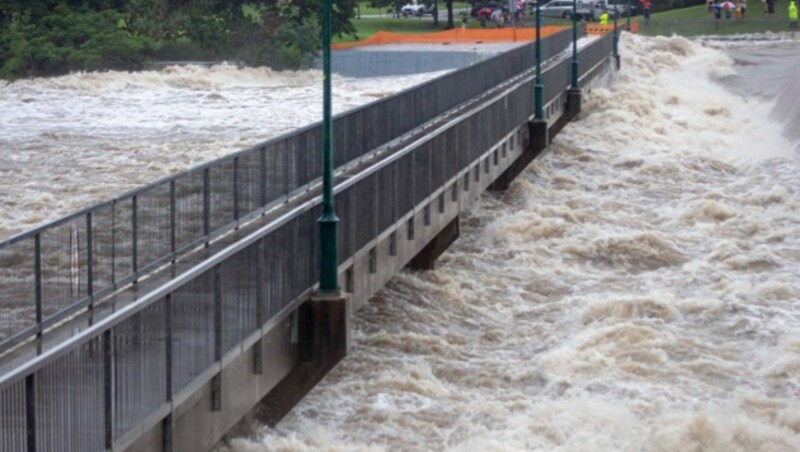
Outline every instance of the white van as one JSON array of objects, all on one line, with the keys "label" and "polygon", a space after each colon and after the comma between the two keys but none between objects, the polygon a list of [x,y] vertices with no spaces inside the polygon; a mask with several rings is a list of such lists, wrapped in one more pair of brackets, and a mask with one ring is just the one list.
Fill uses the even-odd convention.
[{"label": "white van", "polygon": [[[553,0],[539,8],[543,17],[549,17],[567,19],[571,19],[573,8],[573,0]],[[578,1],[576,7],[576,11],[580,19],[591,20],[598,19],[603,10],[598,8],[593,2]],[[598,0],[602,2],[607,0]]]}]

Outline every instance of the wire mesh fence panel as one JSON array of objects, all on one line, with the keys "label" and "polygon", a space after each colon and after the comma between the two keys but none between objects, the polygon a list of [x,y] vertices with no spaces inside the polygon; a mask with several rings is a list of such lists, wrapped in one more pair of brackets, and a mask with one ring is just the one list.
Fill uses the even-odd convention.
[{"label": "wire mesh fence panel", "polygon": [[150,267],[171,256],[171,239],[172,235],[171,214],[171,189],[169,183],[163,183],[140,192],[137,196],[137,245],[138,269],[145,272]]},{"label": "wire mesh fence panel", "polygon": [[295,236],[292,223],[286,223],[266,237],[264,249],[265,255],[266,282],[267,318],[271,318],[278,313],[291,302],[291,281],[293,270],[293,260],[295,245]]},{"label": "wire mesh fence panel", "polygon": [[609,33],[597,40],[591,43],[580,51],[578,56],[579,62],[579,66],[581,73],[585,73],[590,70],[604,59],[608,57],[613,50],[613,34]]},{"label": "wire mesh fence panel", "polygon": [[234,202],[236,200],[234,194],[234,160],[230,159],[210,168],[209,178],[210,216],[210,231],[216,231],[225,228],[235,221],[234,214],[235,207]]},{"label": "wire mesh fence panel", "polygon": [[292,274],[289,302],[294,300],[313,285],[318,279],[318,261],[319,251],[318,230],[316,220],[321,214],[321,208],[315,208],[300,214],[294,221],[294,234],[296,235],[293,264],[294,270]]},{"label": "wire mesh fence panel", "polygon": [[204,193],[204,172],[200,170],[185,174],[175,180],[175,232],[176,250],[180,250],[199,242],[204,237]]},{"label": "wire mesh fence panel", "polygon": [[0,300],[2,300],[2,309],[0,309],[0,343],[36,323],[36,270],[35,243],[36,239],[32,237],[12,243],[0,248]]},{"label": "wire mesh fence panel", "polygon": [[236,187],[237,193],[237,218],[242,218],[255,212],[262,207],[261,201],[262,181],[262,173],[260,153],[255,152],[244,154],[238,158],[236,166],[238,175]]},{"label": "wire mesh fence panel", "polygon": [[104,356],[101,338],[94,338],[76,348],[39,370],[34,377],[35,393],[35,430],[37,451],[70,452],[97,451],[105,449],[104,373]]},{"label": "wire mesh fence panel", "polygon": [[335,206],[337,215],[340,221],[338,230],[339,242],[339,264],[352,257],[355,251],[354,247],[354,238],[355,226],[354,207],[355,203],[354,199],[355,191],[351,186],[337,194],[335,198]]},{"label": "wire mesh fence panel", "polygon": [[208,271],[177,290],[172,295],[173,367],[172,371],[174,386],[174,393],[178,392],[213,363],[214,359],[214,271]]},{"label": "wire mesh fence panel", "polygon": [[322,127],[315,127],[309,131],[307,145],[308,152],[311,156],[308,161],[308,165],[311,169],[309,172],[310,176],[308,181],[310,182],[322,176]]},{"label": "wire mesh fence panel", "polygon": [[406,96],[395,96],[384,99],[381,105],[378,114],[378,119],[380,126],[377,132],[381,134],[380,141],[385,142],[388,137],[395,137],[403,134],[405,128],[403,122],[399,117],[402,110],[403,100]]},{"label": "wire mesh fence panel", "polygon": [[378,108],[366,108],[358,113],[363,117],[362,122],[362,127],[371,132],[362,134],[362,149],[375,149],[379,144],[380,146],[379,139],[380,134],[379,129],[384,126],[384,123],[378,114]]},{"label": "wire mesh fence panel", "polygon": [[165,321],[166,317],[165,304],[161,301],[150,306],[114,327],[111,334],[113,347],[114,425],[114,438],[118,439],[136,427],[167,400],[167,391],[166,328]]},{"label": "wire mesh fence panel", "polygon": [[266,156],[266,164],[265,171],[267,195],[266,200],[269,203],[283,197],[288,193],[289,189],[286,183],[286,173],[291,170],[288,165],[288,155],[287,144],[285,140],[273,143],[265,146]]},{"label": "wire mesh fence panel", "polygon": [[320,153],[321,149],[317,139],[319,135],[315,129],[311,129],[298,136],[296,142],[297,161],[295,169],[295,185],[299,187],[306,185],[313,181],[321,172],[320,160],[316,160]]},{"label": "wire mesh fence panel", "polygon": [[257,304],[257,268],[258,250],[256,245],[251,245],[225,261],[221,265],[222,323],[222,350],[223,354],[232,349],[255,330],[257,326],[256,308]]},{"label": "wire mesh fence panel", "polygon": [[41,279],[42,301],[42,317],[46,318],[58,312],[87,297],[87,232],[85,219],[78,217],[72,220],[43,231],[41,235]]},{"label": "wire mesh fence panel", "polygon": [[431,153],[432,151],[430,142],[421,143],[413,152],[414,160],[414,206],[421,202],[431,194],[431,184],[432,160]]},{"label": "wire mesh fence panel", "polygon": [[12,452],[23,451],[27,449],[27,430],[26,411],[25,382],[21,381],[0,390],[0,433],[0,452]]},{"label": "wire mesh fence panel", "polygon": [[377,183],[376,192],[377,198],[378,220],[377,229],[379,233],[384,231],[392,225],[397,220],[396,204],[396,200],[398,188],[396,184],[396,171],[397,169],[395,165],[388,165],[378,171],[376,177]]},{"label": "wire mesh fence panel", "polygon": [[112,289],[115,282],[114,265],[115,258],[114,237],[114,207],[112,203],[92,211],[90,219],[91,225],[92,275],[91,281],[93,290],[92,291],[95,296]]},{"label": "wire mesh fence panel", "polygon": [[294,137],[291,139],[286,141],[285,147],[286,151],[285,161],[286,159],[287,171],[283,176],[287,194],[300,187],[303,184],[297,178],[298,172],[298,168],[304,166],[305,158],[304,152],[305,154],[304,142]]},{"label": "wire mesh fence panel", "polygon": [[459,169],[459,154],[461,153],[461,149],[459,148],[458,135],[460,128],[456,127],[450,127],[444,134],[443,138],[444,146],[440,151],[444,156],[444,170],[443,177],[445,182],[456,175]]},{"label": "wire mesh fence panel", "polygon": [[132,196],[114,202],[113,228],[112,232],[114,252],[114,271],[115,281],[119,283],[133,276],[134,270],[134,216],[133,214],[134,204]]},{"label": "wire mesh fence panel", "polygon": [[431,181],[432,187],[440,187],[445,183],[446,171],[447,147],[446,134],[439,134],[432,139],[431,146]]},{"label": "wire mesh fence panel", "polygon": [[399,188],[397,195],[397,208],[399,215],[404,215],[415,207],[415,154],[412,152],[404,155],[395,162],[397,169],[397,185]]},{"label": "wire mesh fence panel", "polygon": [[355,251],[359,250],[376,238],[377,226],[376,177],[374,173],[360,181],[355,186],[355,216],[356,220],[355,225]]}]

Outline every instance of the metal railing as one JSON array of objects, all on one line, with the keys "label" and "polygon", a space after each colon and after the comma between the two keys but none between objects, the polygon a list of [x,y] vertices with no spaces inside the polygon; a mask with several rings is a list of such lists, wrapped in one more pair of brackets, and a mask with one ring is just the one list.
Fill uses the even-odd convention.
[{"label": "metal railing", "polygon": [[[160,422],[202,385],[221,377],[220,369],[286,317],[313,288],[317,280],[317,235],[314,228],[320,212],[317,196],[213,255],[192,268],[57,346],[0,376],[0,450],[34,450],[85,451],[124,446],[146,429]],[[457,121],[437,130],[426,140],[418,141],[336,187],[343,261],[401,219],[445,183],[464,174],[468,180],[474,175],[466,170],[500,139],[533,116],[533,79],[526,80]],[[610,34],[581,50],[582,73],[591,72],[611,54]],[[213,395],[213,409],[220,408],[221,394]],[[563,61],[544,71],[560,71]],[[563,92],[547,90],[548,96],[561,96]],[[486,64],[487,75],[498,68]]]},{"label": "metal railing", "polygon": [[[320,124],[314,124],[240,152],[221,158],[0,242],[0,353],[30,338],[42,335],[47,328],[84,309],[93,310],[95,301],[125,285],[134,282],[149,271],[175,259],[184,252],[207,243],[214,237],[234,228],[241,222],[285,201],[291,194],[304,189],[320,177]],[[472,98],[533,65],[533,54],[527,45],[478,63],[337,116],[334,122],[335,166],[339,167],[364,156],[377,147],[425,123],[443,112]],[[569,29],[542,40],[544,57],[549,58],[565,48],[570,40]]]}]

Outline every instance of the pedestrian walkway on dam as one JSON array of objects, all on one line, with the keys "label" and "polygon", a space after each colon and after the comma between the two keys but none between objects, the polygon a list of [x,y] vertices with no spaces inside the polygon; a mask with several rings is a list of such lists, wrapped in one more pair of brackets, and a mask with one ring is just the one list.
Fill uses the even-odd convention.
[{"label": "pedestrian walkway on dam", "polygon": [[277,422],[347,352],[350,316],[403,267],[429,268],[460,232],[459,214],[486,189],[502,190],[548,145],[549,139],[580,111],[581,88],[601,81],[617,67],[616,34],[605,34],[578,49],[573,30],[563,29],[534,45],[526,44],[363,107],[336,116],[333,126],[335,180],[332,188],[339,220],[337,278],[347,295],[344,304],[312,296],[320,278],[317,221],[322,214],[320,152],[323,136],[321,124],[309,126],[168,178],[0,243],[0,421],[2,450],[208,450],[260,402],[266,417]]}]

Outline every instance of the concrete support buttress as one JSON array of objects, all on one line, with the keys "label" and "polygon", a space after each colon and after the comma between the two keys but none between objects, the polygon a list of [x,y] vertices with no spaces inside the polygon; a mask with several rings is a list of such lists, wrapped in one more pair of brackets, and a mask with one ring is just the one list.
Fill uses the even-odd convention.
[{"label": "concrete support buttress", "polygon": [[345,294],[324,294],[316,293],[298,309],[298,353],[300,361],[296,367],[267,394],[260,404],[261,408],[256,416],[262,422],[272,425],[276,424],[331,370],[343,359],[349,349],[350,339],[350,320],[353,313],[349,297]]},{"label": "concrete support buttress", "polygon": [[452,220],[415,256],[408,263],[406,267],[417,270],[431,270],[435,268],[435,260],[460,236],[460,227],[459,216],[457,216]]},{"label": "concrete support buttress", "polygon": [[581,89],[569,89],[567,92],[567,99],[564,112],[549,128],[548,132],[550,141],[570,122],[577,116],[581,108]]},{"label": "concrete support buttress", "polygon": [[491,191],[502,191],[506,190],[512,181],[546,148],[549,142],[548,124],[545,120],[537,119],[528,122],[529,134],[528,148],[487,188]]}]

